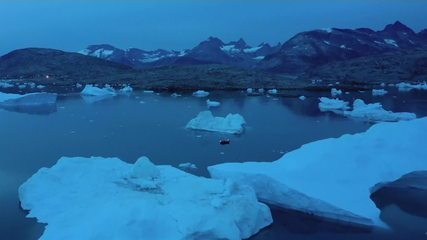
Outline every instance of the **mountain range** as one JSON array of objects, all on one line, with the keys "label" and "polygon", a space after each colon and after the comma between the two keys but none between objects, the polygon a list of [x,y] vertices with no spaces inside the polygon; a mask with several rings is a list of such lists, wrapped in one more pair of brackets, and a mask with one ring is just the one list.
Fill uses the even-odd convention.
[{"label": "mountain range", "polygon": [[106,83],[115,84],[132,83],[145,88],[210,88],[235,89],[249,87],[303,87],[314,79],[322,79],[325,86],[329,83],[338,81],[349,86],[369,84],[376,84],[380,82],[422,81],[427,79],[427,29],[416,32],[400,22],[394,22],[378,32],[368,28],[346,29],[330,28],[301,32],[283,43],[272,46],[266,43],[262,43],[256,46],[251,46],[242,39],[225,43],[220,38],[210,37],[193,48],[179,51],[158,49],[153,51],[134,48],[122,49],[106,44],[92,45],[76,53],[50,49],[32,48],[16,50],[0,57],[0,79],[14,79],[18,81],[30,81],[65,86],[75,85],[76,82],[85,83]]}]

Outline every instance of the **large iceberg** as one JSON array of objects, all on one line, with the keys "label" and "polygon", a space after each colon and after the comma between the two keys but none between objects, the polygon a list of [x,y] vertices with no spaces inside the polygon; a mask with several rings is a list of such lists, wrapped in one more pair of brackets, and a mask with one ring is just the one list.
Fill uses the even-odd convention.
[{"label": "large iceberg", "polygon": [[111,87],[107,85],[102,88],[97,87],[92,85],[93,84],[87,84],[81,92],[82,95],[87,96],[113,96],[117,95],[116,91]]},{"label": "large iceberg", "polygon": [[56,104],[57,97],[57,93],[43,93],[45,92],[36,93],[22,94],[24,95],[19,94],[15,94],[3,93],[0,92],[0,107],[9,107],[13,106],[13,107],[17,106],[28,107],[44,105]]},{"label": "large iceberg", "polygon": [[243,126],[245,122],[244,118],[238,114],[229,114],[225,117],[214,117],[211,111],[203,111],[199,113],[197,117],[189,121],[185,128],[187,128],[196,130],[200,130],[218,132],[236,134],[242,133],[244,129]]},{"label": "large iceberg", "polygon": [[234,180],[243,185],[249,185],[253,187],[261,201],[287,208],[294,209],[327,218],[350,223],[365,225],[376,224],[380,225],[384,224],[379,220],[379,210],[370,199],[370,189],[378,183],[393,181],[405,174],[414,171],[427,169],[427,143],[424,136],[427,131],[427,117],[410,121],[405,121],[393,123],[381,123],[374,125],[364,133],[349,135],[344,135],[338,138],[325,139],[307,144],[298,149],[288,153],[278,160],[273,162],[226,163],[208,167],[211,177]]},{"label": "large iceberg", "polygon": [[230,181],[210,179],[194,176],[170,166],[156,166],[143,156],[134,164],[128,164],[116,158],[67,158],[63,157],[52,168],[42,168],[19,188],[19,196],[22,208],[30,211],[27,217],[36,217],[39,222],[47,224],[41,239],[145,239],[150,240],[195,239],[229,239],[234,240],[248,238],[272,222],[271,214],[267,206],[257,201],[255,193],[250,187],[237,185]]},{"label": "large iceberg", "polygon": [[338,99],[332,99],[324,97],[320,97],[319,99],[320,101],[318,105],[320,110],[323,111],[343,111],[349,109],[348,102]]},{"label": "large iceberg", "polygon": [[365,120],[365,121],[376,122],[384,121],[391,122],[405,120],[411,120],[416,118],[416,115],[414,113],[404,112],[396,112],[388,111],[383,108],[381,103],[376,103],[366,104],[362,99],[356,99],[353,103],[353,111],[344,111],[343,114],[345,116]]}]

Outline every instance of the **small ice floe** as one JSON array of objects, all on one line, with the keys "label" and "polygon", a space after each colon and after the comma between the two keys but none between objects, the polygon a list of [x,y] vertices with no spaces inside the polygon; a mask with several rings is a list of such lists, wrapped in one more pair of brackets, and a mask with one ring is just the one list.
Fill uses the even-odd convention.
[{"label": "small ice floe", "polygon": [[176,93],[172,93],[171,96],[172,97],[177,98],[175,97],[180,97],[183,95]]},{"label": "small ice floe", "polygon": [[333,88],[332,87],[331,92],[332,97],[334,97],[342,94],[342,90],[339,90],[335,88]]},{"label": "small ice floe", "polygon": [[237,114],[229,114],[225,117],[214,117],[211,111],[203,111],[198,114],[196,118],[190,120],[186,126],[186,128],[196,130],[202,130],[207,131],[227,133],[234,134],[238,134],[242,133],[244,129],[243,125],[245,124],[245,120],[241,115]]},{"label": "small ice floe", "polygon": [[254,92],[253,88],[247,88],[246,91],[246,93],[251,94]]},{"label": "small ice floe", "polygon": [[210,101],[209,98],[206,102],[208,107],[218,107],[222,104],[220,102],[216,101]]},{"label": "small ice floe", "polygon": [[427,84],[426,82],[415,84],[408,83],[402,82],[395,85],[398,89],[400,91],[410,91],[415,89],[416,90],[427,90]]},{"label": "small ice floe", "polygon": [[307,99],[306,98],[303,94],[302,96],[299,96],[299,99],[303,101]]},{"label": "small ice floe", "polygon": [[266,92],[269,92],[267,93],[273,95],[278,93],[278,90],[276,89],[270,89]]},{"label": "small ice floe", "polygon": [[190,169],[194,170],[198,168],[197,167],[195,164],[188,162],[184,163],[181,163],[177,166],[181,169],[188,169],[186,170]]},{"label": "small ice floe", "polygon": [[123,88],[119,89],[119,93],[126,94],[132,93],[133,92],[133,88],[129,85],[125,86]]},{"label": "small ice floe", "polygon": [[43,89],[47,87],[43,85],[42,85],[37,85],[36,88],[39,89]]},{"label": "small ice floe", "polygon": [[306,144],[296,150],[287,153],[278,160],[270,162],[225,163],[208,167],[208,171],[213,178],[232,180],[242,186],[249,185],[255,190],[259,200],[274,206],[300,211],[347,224],[368,227],[375,225],[385,226],[380,217],[380,211],[370,197],[370,189],[377,184],[396,180],[403,175],[414,171],[427,169],[427,142],[423,133],[427,133],[427,118],[408,121],[375,124],[365,132],[352,135],[346,134],[338,138],[330,138]]},{"label": "small ice floe", "polygon": [[146,93],[151,94],[156,93],[152,90],[143,90],[143,93]]},{"label": "small ice floe", "polygon": [[411,120],[416,118],[416,115],[414,113],[404,112],[396,112],[388,111],[384,109],[381,103],[376,103],[366,104],[362,99],[356,99],[353,103],[353,111],[344,111],[342,114],[347,117],[361,119],[365,121],[374,122],[392,122],[404,120]]},{"label": "small ice floe", "polygon": [[194,92],[193,93],[192,95],[196,97],[207,97],[209,94],[209,92],[202,90],[198,90]]},{"label": "small ice floe", "polygon": [[10,83],[12,82],[8,80],[0,80],[0,88],[10,88],[14,87],[14,84]]},{"label": "small ice floe", "polygon": [[77,87],[75,88],[82,88],[84,86],[82,84],[78,83],[77,82],[75,86]]},{"label": "small ice floe", "polygon": [[133,165],[116,158],[103,158],[99,157],[85,158],[80,157],[72,158],[62,157],[53,167],[40,169],[19,187],[19,198],[22,208],[29,211],[29,216],[48,225],[40,238],[45,239],[104,239],[117,238],[125,240],[140,239],[160,240],[169,239],[247,239],[272,223],[271,211],[265,204],[258,202],[253,189],[245,186],[237,186],[232,182],[195,176],[168,165],[156,166],[146,157],[139,158]]},{"label": "small ice floe", "polygon": [[28,82],[30,83],[26,83],[27,86],[32,89],[35,88],[36,88],[36,84],[32,82]]},{"label": "small ice floe", "polygon": [[332,99],[324,97],[320,97],[319,99],[320,101],[318,105],[320,110],[323,111],[343,111],[349,109],[349,103],[345,101],[338,99]]},{"label": "small ice floe", "polygon": [[262,94],[266,91],[262,88],[260,88],[259,90],[258,88],[258,93]]},{"label": "small ice floe", "polygon": [[17,88],[22,89],[24,89],[28,86],[26,84],[22,84],[17,86],[19,87]]},{"label": "small ice floe", "polygon": [[372,89],[372,95],[375,96],[382,96],[388,93],[389,92],[383,89]]},{"label": "small ice floe", "polygon": [[381,83],[380,85],[381,87],[385,87],[387,85],[385,83]]},{"label": "small ice floe", "polygon": [[87,84],[81,92],[81,95],[88,96],[116,96],[117,94],[115,90],[111,87],[109,85],[105,85],[103,88],[95,87],[95,86],[91,84]]}]

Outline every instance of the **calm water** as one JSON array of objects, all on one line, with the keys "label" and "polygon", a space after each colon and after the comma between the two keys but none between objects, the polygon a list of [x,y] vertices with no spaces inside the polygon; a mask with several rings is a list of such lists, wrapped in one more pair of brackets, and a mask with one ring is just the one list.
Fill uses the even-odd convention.
[{"label": "calm water", "polygon": [[[303,101],[291,96],[269,97],[265,96],[249,97],[240,92],[214,92],[208,98],[223,102],[221,107],[212,109],[214,115],[224,116],[228,113],[239,113],[245,117],[247,124],[244,134],[240,136],[230,136],[231,145],[221,146],[217,141],[225,135],[216,133],[189,131],[184,128],[187,122],[201,111],[206,110],[205,100],[189,96],[173,98],[166,94],[136,93],[98,102],[90,102],[77,95],[71,96],[61,96],[55,108],[30,113],[0,110],[0,239],[37,239],[43,231],[43,225],[35,223],[34,219],[25,218],[26,213],[19,208],[17,189],[22,183],[40,168],[52,166],[62,156],[95,156],[118,157],[127,162],[133,162],[140,156],[148,156],[155,164],[167,164],[176,166],[180,163],[187,162],[195,163],[199,168],[194,174],[207,175],[206,166],[224,162],[263,161],[272,161],[306,143],[321,139],[365,131],[370,124],[318,111],[317,104],[319,96],[329,96],[329,93],[289,92],[293,96],[306,95],[308,99]],[[278,239],[288,237],[288,239],[398,239],[397,234],[379,230],[370,233],[362,232],[322,222],[297,213],[274,210],[275,223],[252,239]],[[382,97],[371,97],[370,92],[362,93],[356,92],[342,97],[348,100],[361,96],[368,101],[381,101],[387,110],[416,112],[419,117],[427,115],[427,96],[426,92],[395,93]],[[393,209],[396,216],[405,215],[397,210]]]}]

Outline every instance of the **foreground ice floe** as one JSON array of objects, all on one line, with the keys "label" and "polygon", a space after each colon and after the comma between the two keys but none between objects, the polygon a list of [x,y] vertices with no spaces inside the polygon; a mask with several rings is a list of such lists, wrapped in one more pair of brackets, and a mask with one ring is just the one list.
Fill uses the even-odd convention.
[{"label": "foreground ice floe", "polygon": [[206,102],[208,107],[218,107],[222,104],[220,102],[216,101],[211,101],[209,98]]},{"label": "foreground ice floe", "polygon": [[219,132],[225,133],[238,134],[242,133],[244,129],[243,126],[245,122],[244,118],[238,114],[229,114],[225,117],[214,117],[211,111],[201,111],[197,116],[197,117],[189,121],[186,127],[190,129],[210,131]]},{"label": "foreground ice floe", "polygon": [[22,94],[24,95],[19,94],[15,94],[1,93],[0,91],[0,106],[4,107],[11,106],[18,106],[29,107],[33,106],[46,105],[55,104],[57,99],[57,94],[55,93],[43,93],[45,92],[36,93]]},{"label": "foreground ice floe", "polygon": [[416,118],[416,115],[414,113],[404,112],[396,112],[388,111],[384,109],[381,103],[376,103],[366,104],[362,99],[356,99],[353,103],[353,109],[349,110],[348,102],[342,100],[336,99],[331,99],[323,97],[319,98],[320,101],[318,106],[321,111],[331,111],[337,114],[366,121],[372,122],[376,122],[389,121],[389,122],[405,120],[411,120]]},{"label": "foreground ice floe", "polygon": [[198,97],[207,97],[209,94],[209,92],[202,90],[198,90],[194,92],[193,91],[193,96]]},{"label": "foreground ice floe", "polygon": [[47,224],[41,239],[137,239],[158,240],[191,239],[245,239],[256,233],[262,228],[272,223],[271,215],[267,206],[258,202],[254,192],[250,187],[237,185],[230,181],[217,180],[194,176],[170,166],[155,166],[145,157],[140,158],[135,164],[128,164],[116,158],[67,158],[63,157],[52,168],[42,168],[19,188],[19,196],[22,208],[30,211],[27,217],[36,217],[39,222]]},{"label": "foreground ice floe", "polygon": [[211,177],[234,180],[243,185],[249,185],[254,188],[260,200],[272,204],[305,212],[340,221],[364,225],[369,225],[373,223],[381,225],[383,223],[379,219],[379,211],[370,199],[370,188],[378,183],[396,180],[404,174],[414,171],[427,169],[427,143],[424,136],[427,131],[427,118],[392,123],[381,123],[374,125],[364,133],[349,135],[344,135],[338,138],[325,139],[307,144],[298,149],[286,154],[277,161],[271,162],[226,163],[208,167]]},{"label": "foreground ice floe", "polygon": [[418,90],[427,90],[427,84],[426,82],[415,84],[408,83],[402,82],[395,85],[398,89],[400,91],[410,91],[415,89]]},{"label": "foreground ice floe", "polygon": [[382,96],[388,93],[389,92],[383,89],[372,89],[372,95],[375,96]]},{"label": "foreground ice floe", "polygon": [[117,95],[116,91],[111,87],[108,85],[107,85],[102,88],[97,87],[92,85],[93,84],[87,84],[81,92],[82,95],[89,96],[113,96]]}]

